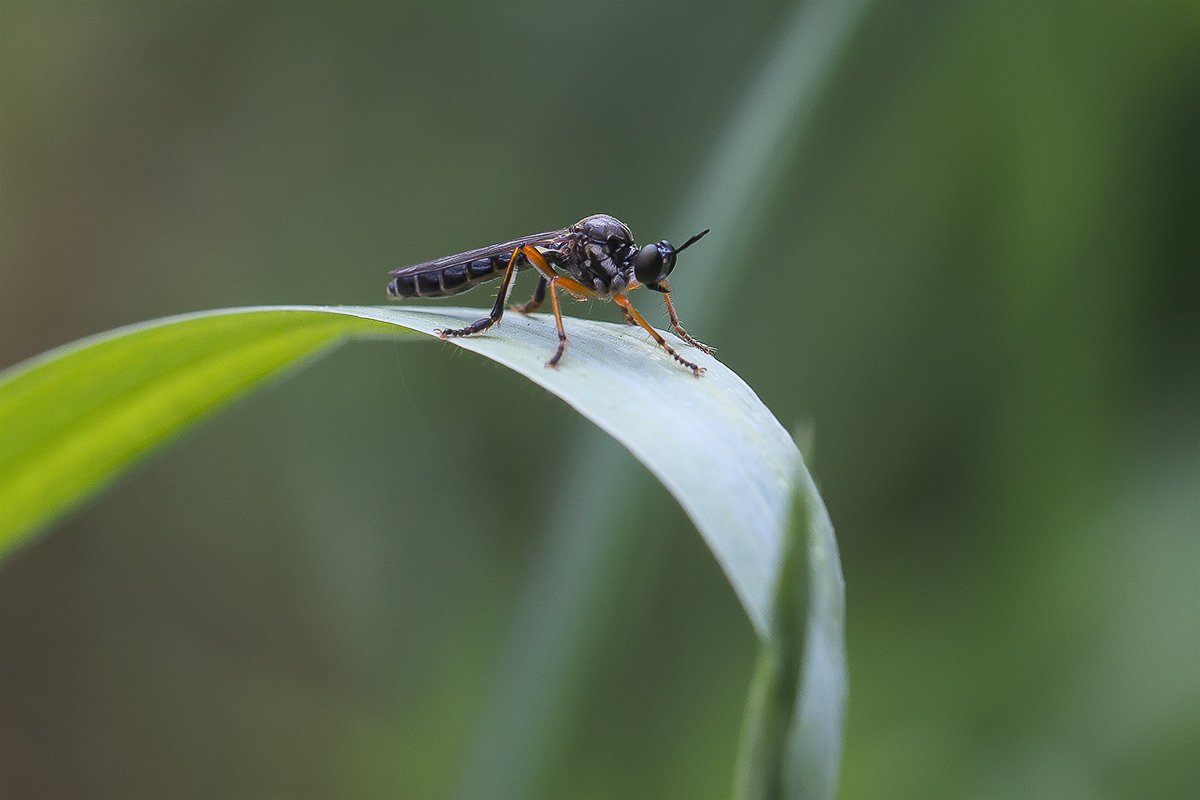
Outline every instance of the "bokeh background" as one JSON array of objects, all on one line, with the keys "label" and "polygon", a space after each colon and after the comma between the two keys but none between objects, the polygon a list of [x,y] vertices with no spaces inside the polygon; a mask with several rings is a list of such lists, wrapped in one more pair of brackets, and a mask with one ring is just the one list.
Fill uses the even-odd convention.
[{"label": "bokeh background", "polygon": [[[728,220],[687,216],[723,190],[711,177],[796,14],[793,3],[185,3],[0,1],[0,367],[93,332],[177,312],[258,303],[382,303],[387,269],[610,211],[647,241],[713,228],[673,277],[683,321],[751,384],[785,425],[801,431],[843,548],[851,690],[841,788],[842,797],[1200,797],[1200,7],[1184,2],[881,2],[866,7],[810,106],[770,149],[769,172]],[[442,344],[355,343],[209,421],[0,567],[0,795],[7,797],[436,797],[440,796],[717,797],[728,795],[755,641],[731,590],[685,517],[641,467],[557,400],[492,365]],[[536,702],[518,699],[522,666],[557,677]],[[619,497],[591,497],[595,465],[618,474]],[[594,303],[571,312],[616,320],[611,307]]]}]

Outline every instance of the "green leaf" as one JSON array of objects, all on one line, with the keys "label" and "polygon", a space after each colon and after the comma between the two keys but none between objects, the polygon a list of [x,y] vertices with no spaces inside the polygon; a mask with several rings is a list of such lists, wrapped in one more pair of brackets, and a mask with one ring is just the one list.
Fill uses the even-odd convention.
[{"label": "green leaf", "polygon": [[145,455],[209,413],[301,359],[323,351],[351,331],[369,323],[350,317],[300,311],[278,311],[270,313],[223,312],[191,314],[122,328],[60,348],[0,373],[0,558],[31,535],[105,487]]},{"label": "green leaf", "polygon": [[[751,787],[788,787],[789,796],[829,795],[836,782],[845,683],[840,571],[831,526],[791,437],[738,375],[713,358],[678,341],[675,346],[708,370],[700,379],[678,365],[639,328],[570,318],[568,352],[557,370],[544,367],[558,340],[550,316],[511,314],[485,335],[447,340],[517,371],[559,397],[625,446],[674,496],[713,550],[764,645],[757,692],[769,700],[757,722],[753,705],[746,731],[757,731],[763,747],[746,746],[742,772],[764,778],[740,782],[744,796],[768,796]],[[0,557],[109,484],[147,454],[211,412],[298,363],[350,337],[433,334],[437,328],[461,326],[481,316],[479,309],[386,307],[270,307],[195,313],[120,329],[59,349],[0,373]]]}]

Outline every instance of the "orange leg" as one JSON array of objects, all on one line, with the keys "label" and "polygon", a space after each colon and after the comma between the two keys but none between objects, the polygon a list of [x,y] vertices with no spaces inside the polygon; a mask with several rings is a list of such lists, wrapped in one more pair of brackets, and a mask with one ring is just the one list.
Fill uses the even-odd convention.
[{"label": "orange leg", "polygon": [[562,277],[557,275],[549,280],[549,292],[558,335],[558,345],[554,356],[544,366],[556,368],[565,351],[567,339],[562,319],[557,289]]},{"label": "orange leg", "polygon": [[687,368],[697,377],[704,373],[705,369],[683,358],[676,351],[644,318],[632,305],[627,297],[620,293],[614,293],[613,298],[623,310],[627,314],[639,325],[649,333],[659,345],[665,349],[678,363]]},{"label": "orange leg", "polygon": [[600,296],[595,290],[570,277],[560,275],[549,268],[547,263],[545,271],[546,276],[552,283],[556,283],[559,288],[563,289],[569,293],[577,300],[582,300],[590,298],[596,298]]},{"label": "orange leg", "polygon": [[716,348],[711,347],[702,343],[695,339],[681,326],[671,298],[669,288],[665,288],[666,286],[664,281],[663,285],[665,289],[663,293],[669,318],[671,325],[683,340],[703,351],[707,354],[713,354]]},{"label": "orange leg", "polygon": [[546,364],[547,367],[556,367],[564,354],[567,340],[558,295],[556,289],[563,288],[577,298],[593,297],[597,296],[595,292],[574,279],[559,275],[540,252],[529,246],[525,246],[526,256],[534,267],[543,275],[532,300],[517,309],[526,312],[534,310],[528,307],[535,302],[538,306],[544,299],[543,284],[547,285],[555,320],[558,337],[558,346],[554,355]]},{"label": "orange leg", "polygon": [[555,354],[544,366],[556,368],[564,353],[567,339],[563,323],[559,301],[556,290],[560,281],[564,279],[550,267],[549,263],[540,252],[535,251],[536,256],[530,258],[531,263],[542,275],[534,296],[529,303],[524,304],[519,310],[527,313],[533,310],[528,307],[535,302],[534,309],[544,301],[543,285],[547,285],[550,298],[558,336],[558,344]]}]

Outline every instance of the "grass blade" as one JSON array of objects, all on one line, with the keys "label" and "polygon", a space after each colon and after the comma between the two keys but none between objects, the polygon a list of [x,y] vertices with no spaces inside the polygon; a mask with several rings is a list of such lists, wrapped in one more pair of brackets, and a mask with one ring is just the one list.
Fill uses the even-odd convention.
[{"label": "grass blade", "polygon": [[351,317],[291,311],[271,313],[200,313],[150,322],[111,331],[47,353],[0,373],[0,558],[40,529],[103,489],[138,460],[211,412],[301,360],[324,351],[354,329],[369,324]]},{"label": "grass blade", "polygon": [[[330,348],[347,336],[406,330],[432,335],[438,327],[459,327],[479,316],[479,309],[374,307],[278,307],[184,315],[117,330],[46,354],[0,374],[0,430],[6,431],[0,457],[0,555],[107,485],[141,458],[223,404],[264,383],[288,366]],[[558,341],[549,315],[511,315],[504,320],[502,331],[449,341],[514,369],[558,396],[623,444],[665,484],[705,536],[760,634],[766,634],[791,477],[800,458],[790,437],[742,380],[714,359],[680,344],[710,371],[697,380],[636,328],[573,318],[568,356],[558,370],[543,366]],[[659,412],[664,406],[676,411],[667,417]]]}]

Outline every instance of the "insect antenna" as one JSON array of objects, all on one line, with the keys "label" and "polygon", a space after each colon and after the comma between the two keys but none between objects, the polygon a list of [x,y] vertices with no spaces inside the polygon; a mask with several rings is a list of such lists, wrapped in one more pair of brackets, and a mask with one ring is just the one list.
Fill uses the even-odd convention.
[{"label": "insect antenna", "polygon": [[693,236],[682,245],[675,249],[676,253],[680,252],[695,243],[705,235],[710,232],[710,229],[706,229]]}]

